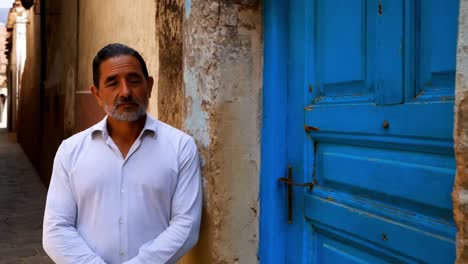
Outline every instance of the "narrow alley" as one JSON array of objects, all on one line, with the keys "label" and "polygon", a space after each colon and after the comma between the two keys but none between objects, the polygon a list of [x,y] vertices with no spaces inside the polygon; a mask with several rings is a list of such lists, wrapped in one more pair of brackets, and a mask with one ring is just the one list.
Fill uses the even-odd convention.
[{"label": "narrow alley", "polygon": [[53,263],[46,255],[42,248],[41,242],[42,220],[46,195],[46,188],[41,182],[33,167],[18,144],[9,142],[7,131],[0,131],[0,257],[0,264],[15,263],[32,263],[36,264],[47,263]]},{"label": "narrow alley", "polygon": [[[291,1],[261,0],[0,0],[0,264],[13,263],[108,263],[252,264],[441,263],[468,264],[468,0],[303,0]],[[44,213],[47,191],[50,197],[44,222]]]}]

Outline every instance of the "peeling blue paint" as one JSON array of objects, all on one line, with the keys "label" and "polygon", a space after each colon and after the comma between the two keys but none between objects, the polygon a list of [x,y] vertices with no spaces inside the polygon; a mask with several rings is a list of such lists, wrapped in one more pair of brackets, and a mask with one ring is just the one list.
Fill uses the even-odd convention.
[{"label": "peeling blue paint", "polygon": [[191,7],[191,0],[185,0],[185,15],[187,19],[190,15]]},{"label": "peeling blue paint", "polygon": [[186,97],[192,99],[191,109],[187,109],[191,114],[187,116],[187,118],[185,121],[185,126],[188,130],[188,131],[197,141],[201,143],[204,148],[208,147],[210,143],[209,131],[207,123],[207,113],[201,108],[202,100],[198,94],[196,74],[193,70],[189,69],[185,69],[184,74],[185,91]]}]

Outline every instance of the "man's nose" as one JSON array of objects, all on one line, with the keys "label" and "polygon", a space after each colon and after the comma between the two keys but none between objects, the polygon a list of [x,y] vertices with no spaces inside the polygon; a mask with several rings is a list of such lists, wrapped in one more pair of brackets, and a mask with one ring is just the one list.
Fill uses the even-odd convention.
[{"label": "man's nose", "polygon": [[128,96],[131,94],[131,90],[129,86],[125,80],[124,80],[122,81],[121,82],[121,96],[127,97]]}]

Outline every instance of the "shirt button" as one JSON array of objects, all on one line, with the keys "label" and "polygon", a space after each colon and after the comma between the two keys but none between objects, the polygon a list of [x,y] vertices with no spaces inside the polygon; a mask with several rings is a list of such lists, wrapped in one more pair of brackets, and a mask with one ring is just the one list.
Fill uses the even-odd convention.
[{"label": "shirt button", "polygon": [[120,251],[120,256],[124,256],[124,252],[122,251]]},{"label": "shirt button", "polygon": [[124,187],[123,189],[122,187],[121,192],[124,193],[125,191]]},{"label": "shirt button", "polygon": [[123,224],[123,219],[121,218],[119,218],[119,224]]}]

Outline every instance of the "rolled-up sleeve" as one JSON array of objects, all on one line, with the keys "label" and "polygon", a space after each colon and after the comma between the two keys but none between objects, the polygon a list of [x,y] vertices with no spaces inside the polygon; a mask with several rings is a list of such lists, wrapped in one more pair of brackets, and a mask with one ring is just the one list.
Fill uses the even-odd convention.
[{"label": "rolled-up sleeve", "polygon": [[69,171],[69,156],[66,150],[65,143],[62,143],[57,152],[54,162],[52,175],[47,197],[43,228],[43,247],[46,252],[54,262],[62,264],[72,263],[75,264],[82,263],[101,264],[105,263],[98,255],[93,252],[80,235],[76,229],[77,205],[72,192],[68,171]]},{"label": "rolled-up sleeve", "polygon": [[137,256],[124,263],[131,264],[168,263],[175,263],[189,250],[197,243],[199,234],[202,204],[202,198],[200,168],[199,159],[197,148],[193,139],[190,137],[182,144],[179,154],[179,173],[177,185],[174,193],[171,205],[171,217],[168,228],[160,234],[153,240],[149,241],[140,248]]}]

